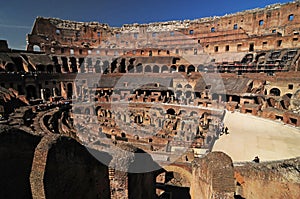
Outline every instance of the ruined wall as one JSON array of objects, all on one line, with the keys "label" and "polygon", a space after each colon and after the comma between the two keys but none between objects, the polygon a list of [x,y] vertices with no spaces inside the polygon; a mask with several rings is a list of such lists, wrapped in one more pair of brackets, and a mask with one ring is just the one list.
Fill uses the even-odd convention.
[{"label": "ruined wall", "polygon": [[[110,192],[108,174],[108,167],[96,160],[86,149],[73,139],[65,137],[44,135],[44,137],[34,135],[22,130],[1,125],[0,128],[0,146],[1,150],[0,155],[1,164],[0,195],[1,198],[101,198],[106,199],[110,198]],[[95,152],[95,155],[102,156],[102,158],[107,160],[106,165],[110,160],[110,156],[101,152]]]},{"label": "ruined wall", "polygon": [[210,198],[218,199],[233,198],[234,194],[234,170],[231,158],[225,154],[221,152],[213,152],[202,158],[198,159],[193,162],[193,181],[191,186],[193,191],[191,195],[193,199]]},{"label": "ruined wall", "polygon": [[0,126],[0,162],[1,160],[0,169],[0,198],[32,198],[31,194],[31,190],[29,178],[33,161],[35,149],[37,145],[41,139],[41,137],[30,134],[22,130],[5,126]]},{"label": "ruined wall", "polygon": [[[106,24],[101,24],[97,22],[83,23],[51,18],[38,17],[35,22],[32,32],[27,36],[28,44],[27,50],[33,50],[33,45],[39,45],[44,52],[55,54],[76,55],[81,55],[85,56],[94,53],[102,56],[104,55],[117,56],[125,54],[129,51],[142,48],[155,48],[169,50],[171,53],[185,55],[195,55],[203,53],[211,53],[249,51],[260,50],[299,47],[299,25],[300,19],[297,13],[299,13],[299,2],[295,1],[287,4],[276,4],[267,6],[263,8],[244,11],[219,17],[209,17],[192,20],[160,22],[145,24],[126,24],[121,27],[115,28],[110,27]],[[254,49],[249,49],[252,44]],[[96,48],[95,52],[91,51]]]},{"label": "ruined wall", "polygon": [[300,197],[300,179],[299,175],[300,163],[299,158],[295,159],[277,162],[269,163],[261,163],[257,164],[253,163],[249,163],[243,166],[235,166],[235,172],[236,180],[238,185],[237,188],[237,195],[239,195],[246,199],[267,198],[281,199],[284,198],[296,199]]},{"label": "ruined wall", "polygon": [[[110,197],[109,181],[108,176],[108,167],[104,165],[97,160],[82,146],[74,140],[62,137],[62,138],[52,145],[48,153],[47,162],[45,170],[44,182],[46,198],[101,198],[105,199]],[[105,156],[105,153],[98,152],[98,156]],[[108,162],[110,158],[106,154]]]}]

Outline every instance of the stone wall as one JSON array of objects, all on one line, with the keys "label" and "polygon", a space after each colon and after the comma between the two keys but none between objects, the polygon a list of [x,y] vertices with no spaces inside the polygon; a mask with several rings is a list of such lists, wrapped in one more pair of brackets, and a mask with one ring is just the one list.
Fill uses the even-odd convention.
[{"label": "stone wall", "polygon": [[266,198],[281,199],[283,198],[296,199],[300,197],[300,162],[299,158],[295,159],[281,161],[268,163],[249,163],[243,166],[235,166],[235,174],[237,185],[237,195],[247,199]]},{"label": "stone wall", "polygon": [[[32,134],[22,130],[5,126],[1,126],[0,138],[1,146],[0,144],[1,151],[0,156],[1,164],[0,197],[3,198],[101,198],[106,199],[110,198],[110,193],[108,173],[108,167],[98,161],[87,151],[87,149],[71,138],[64,137],[57,135],[44,135],[43,137]],[[110,161],[110,156],[101,152],[96,152],[92,155],[100,156],[107,161],[106,164]]]},{"label": "stone wall", "polygon": [[234,180],[233,176],[234,174],[234,170],[231,158],[225,154],[221,152],[213,152],[202,158],[198,159],[193,162],[193,179],[191,191],[192,189],[193,191],[191,195],[193,199],[207,198],[222,199],[233,198],[234,194]]}]

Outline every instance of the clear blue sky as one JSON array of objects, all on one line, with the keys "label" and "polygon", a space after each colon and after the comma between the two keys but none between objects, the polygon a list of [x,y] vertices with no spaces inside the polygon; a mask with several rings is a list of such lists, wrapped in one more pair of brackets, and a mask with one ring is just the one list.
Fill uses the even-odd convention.
[{"label": "clear blue sky", "polygon": [[30,33],[34,21],[37,16],[54,17],[71,20],[82,21],[97,21],[103,23],[107,23],[111,26],[120,26],[125,23],[129,24],[134,23],[147,23],[151,22],[175,20],[193,19],[210,16],[220,16],[227,13],[231,13],[259,7],[264,7],[269,4],[289,2],[291,0],[250,0],[246,1],[238,0],[209,0],[205,1],[201,0],[173,1],[169,0],[110,0],[106,1],[102,0],[18,0],[8,0],[1,4],[0,11],[0,39],[4,39],[8,40],[9,46],[15,49],[25,49],[26,41],[26,34]]}]

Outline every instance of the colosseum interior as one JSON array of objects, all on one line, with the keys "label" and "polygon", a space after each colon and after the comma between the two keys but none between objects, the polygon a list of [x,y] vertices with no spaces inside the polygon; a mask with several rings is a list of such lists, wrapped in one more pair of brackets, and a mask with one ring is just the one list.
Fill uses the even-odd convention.
[{"label": "colosseum interior", "polygon": [[[114,27],[96,22],[77,22],[53,18],[37,17],[27,38],[27,50],[11,50],[5,40],[0,41],[0,120],[1,198],[68,198],[135,199],[215,199],[300,198],[300,48],[300,1],[270,5],[264,8],[245,11],[219,17],[211,17],[192,20],[161,22],[145,24],[125,24],[121,27]],[[256,155],[261,161],[252,161]]]}]

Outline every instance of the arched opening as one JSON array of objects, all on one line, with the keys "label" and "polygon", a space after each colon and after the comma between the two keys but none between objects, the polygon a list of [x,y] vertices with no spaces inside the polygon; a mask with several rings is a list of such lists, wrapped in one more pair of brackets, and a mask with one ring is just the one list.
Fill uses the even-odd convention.
[{"label": "arched opening", "polygon": [[178,69],[179,72],[187,72],[185,70],[185,66],[184,65],[180,65]]},{"label": "arched opening", "polygon": [[181,98],[182,94],[182,92],[183,91],[180,90],[176,91],[176,97],[177,99]]},{"label": "arched opening", "polygon": [[142,119],[141,115],[137,115],[136,117],[135,115],[135,123],[139,124],[143,123],[143,117]]},{"label": "arched opening", "polygon": [[293,94],[289,93],[287,93],[286,96],[290,98],[290,100]]},{"label": "arched opening", "polygon": [[105,60],[103,63],[102,70],[105,74],[109,73],[109,61]]},{"label": "arched opening", "polygon": [[45,99],[48,100],[49,100],[49,99],[51,96],[51,90],[49,88],[45,88],[44,95]]},{"label": "arched opening", "polygon": [[119,71],[121,73],[125,73],[126,71],[126,60],[123,58],[121,61]]},{"label": "arched opening", "polygon": [[90,109],[88,108],[85,109],[85,114],[88,115],[90,115]]},{"label": "arched opening", "polygon": [[192,96],[192,92],[190,91],[188,91],[185,93],[186,95],[185,94],[186,98],[191,98]]},{"label": "arched opening", "polygon": [[159,66],[155,65],[153,68],[153,73],[159,73]]},{"label": "arched opening", "polygon": [[258,64],[264,64],[264,63],[266,59],[265,55],[267,54],[265,53],[261,53],[257,55],[255,59]]},{"label": "arched opening", "polygon": [[270,91],[270,95],[276,96],[280,96],[281,95],[281,91],[277,88],[272,88]]},{"label": "arched opening", "polygon": [[123,132],[122,131],[121,136],[122,138],[126,138],[126,134]]},{"label": "arched opening", "polygon": [[143,72],[143,68],[142,64],[138,64],[136,67],[136,72],[138,73],[142,73]]},{"label": "arched opening", "polygon": [[167,114],[171,115],[175,115],[176,113],[174,109],[171,108],[167,110]]},{"label": "arched opening", "polygon": [[165,64],[162,68],[162,73],[164,73],[165,71],[165,73],[169,71],[169,69]]},{"label": "arched opening", "polygon": [[73,92],[73,84],[72,83],[68,83],[67,86],[67,98],[70,99],[72,98]]},{"label": "arched opening", "polygon": [[113,60],[111,64],[111,68],[110,72],[113,73],[114,73],[117,68],[117,59],[116,59],[114,60]]},{"label": "arched opening", "polygon": [[270,99],[267,99],[268,106],[270,107],[274,107],[276,103],[276,100],[272,98],[268,98]]},{"label": "arched opening", "polygon": [[69,72],[68,62],[66,57],[61,57],[63,68],[64,72]]},{"label": "arched opening", "polygon": [[150,72],[152,72],[151,66],[147,65],[144,70],[145,73]]},{"label": "arched opening", "polygon": [[204,72],[204,66],[203,65],[199,65],[198,68],[198,72]]},{"label": "arched opening", "polygon": [[71,65],[71,69],[73,73],[77,73],[78,72],[77,67],[77,62],[75,57],[71,57],[70,60]]},{"label": "arched opening", "polygon": [[188,68],[187,74],[188,72],[188,74],[192,72],[195,72],[195,67],[192,65],[191,64]]},{"label": "arched opening", "polygon": [[[128,65],[127,69],[128,73],[134,73],[134,65],[130,64],[131,65]],[[138,67],[141,65],[136,66]]]},{"label": "arched opening", "polygon": [[176,72],[177,68],[175,65],[172,65],[170,70],[171,74],[172,72]]},{"label": "arched opening", "polygon": [[213,93],[212,96],[212,100],[214,100],[218,101],[219,99],[219,95],[215,93]]},{"label": "arched opening", "polygon": [[190,114],[190,116],[195,117],[193,116],[198,116],[198,113],[194,111],[193,110]]},{"label": "arched opening", "polygon": [[26,88],[26,92],[28,100],[29,99],[36,99],[37,97],[36,87],[32,85],[28,85]]},{"label": "arched opening", "polygon": [[181,84],[177,84],[177,88],[180,88],[178,89],[182,88],[182,85]]},{"label": "arched opening", "polygon": [[192,89],[192,86],[190,84],[186,84],[185,87],[187,89]]},{"label": "arched opening", "polygon": [[41,50],[41,49],[38,45],[34,45],[33,47],[33,51],[36,52],[40,52]]},{"label": "arched opening", "polygon": [[96,74],[97,73],[101,73],[101,65],[100,67],[101,60],[97,60],[94,66]]},{"label": "arched opening", "polygon": [[[157,175],[155,181],[156,179],[156,193],[159,199],[160,198],[164,198],[185,199],[191,199],[190,190],[192,179],[192,174],[188,171],[182,168],[180,168],[176,166],[166,166]],[[170,161],[168,157],[166,161]],[[187,155],[185,158],[187,159]]]}]

